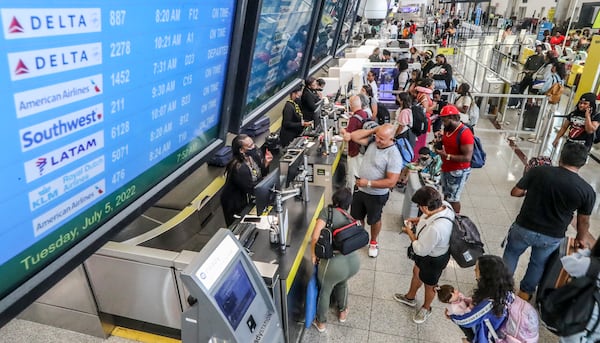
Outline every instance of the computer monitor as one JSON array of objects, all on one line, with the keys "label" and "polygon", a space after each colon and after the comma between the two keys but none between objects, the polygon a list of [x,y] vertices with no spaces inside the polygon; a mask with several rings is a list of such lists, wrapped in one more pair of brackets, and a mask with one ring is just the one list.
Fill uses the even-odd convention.
[{"label": "computer monitor", "polygon": [[286,176],[285,181],[285,188],[289,188],[300,172],[303,165],[303,153],[300,153],[292,159],[291,160],[288,164]]},{"label": "computer monitor", "polygon": [[255,201],[256,209],[256,214],[260,216],[269,205],[273,205],[275,201],[276,193],[271,191],[275,189],[280,190],[280,177],[279,179],[280,172],[278,167],[264,177],[254,188]]}]

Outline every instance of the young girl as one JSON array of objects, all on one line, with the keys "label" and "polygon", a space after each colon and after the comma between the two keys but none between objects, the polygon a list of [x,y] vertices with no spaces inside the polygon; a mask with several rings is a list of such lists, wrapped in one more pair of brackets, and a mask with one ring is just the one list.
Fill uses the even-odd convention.
[{"label": "young girl", "polygon": [[446,313],[448,316],[453,315],[462,315],[471,311],[472,305],[472,300],[470,297],[466,297],[460,292],[451,285],[446,284],[441,286],[436,289],[438,298],[441,302],[447,304],[446,309]]}]

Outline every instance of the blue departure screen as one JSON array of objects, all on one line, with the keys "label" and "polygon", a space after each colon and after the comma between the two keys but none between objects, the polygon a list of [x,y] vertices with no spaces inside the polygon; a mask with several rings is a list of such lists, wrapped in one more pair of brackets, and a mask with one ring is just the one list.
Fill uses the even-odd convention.
[{"label": "blue departure screen", "polygon": [[347,5],[343,23],[337,45],[336,52],[345,44],[347,43],[351,37],[352,33],[352,27],[356,20],[356,14],[357,10],[360,0],[349,0]]},{"label": "blue departure screen", "polygon": [[311,67],[317,64],[328,56],[332,55],[333,46],[336,32],[340,19],[342,18],[344,1],[340,0],[326,0],[324,6],[320,22],[318,27],[314,50],[312,56],[311,63]]},{"label": "blue departure screen", "polygon": [[14,1],[2,1],[0,12],[3,33],[0,39],[0,83],[3,133],[0,138],[4,153],[0,163],[0,205],[3,223],[0,227],[0,295],[4,295],[119,212],[218,138],[221,121],[221,111],[236,9],[234,0],[184,0],[175,2],[160,0],[130,1],[117,0],[71,1]]},{"label": "blue departure screen", "polygon": [[257,35],[255,43],[253,58],[244,111],[244,116],[250,114],[252,110],[259,106],[298,77],[300,77],[301,69],[307,56],[306,51],[312,16],[315,1],[309,0],[264,0],[261,7]]}]

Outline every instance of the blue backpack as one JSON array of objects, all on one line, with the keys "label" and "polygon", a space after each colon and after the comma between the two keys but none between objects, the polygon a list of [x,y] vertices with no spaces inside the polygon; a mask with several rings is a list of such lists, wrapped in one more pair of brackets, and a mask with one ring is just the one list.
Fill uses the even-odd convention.
[{"label": "blue backpack", "polygon": [[397,137],[395,143],[401,155],[402,159],[402,167],[406,166],[409,163],[413,160],[414,156],[414,150],[410,143],[408,139],[404,137]]},{"label": "blue backpack", "polygon": [[[471,161],[471,168],[482,168],[485,164],[486,158],[486,154],[484,150],[481,142],[478,137],[474,136],[474,143],[472,156]],[[457,144],[460,148],[460,139],[463,132],[467,127],[463,125],[459,132],[457,136]]]}]

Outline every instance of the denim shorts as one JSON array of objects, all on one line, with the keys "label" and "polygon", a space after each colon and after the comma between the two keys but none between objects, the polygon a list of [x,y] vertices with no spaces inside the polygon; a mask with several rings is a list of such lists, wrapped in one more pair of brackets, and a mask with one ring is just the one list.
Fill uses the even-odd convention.
[{"label": "denim shorts", "polygon": [[441,182],[443,194],[446,201],[451,202],[459,202],[462,191],[471,172],[471,168],[465,168],[467,169],[458,170],[447,172],[442,172]]}]

